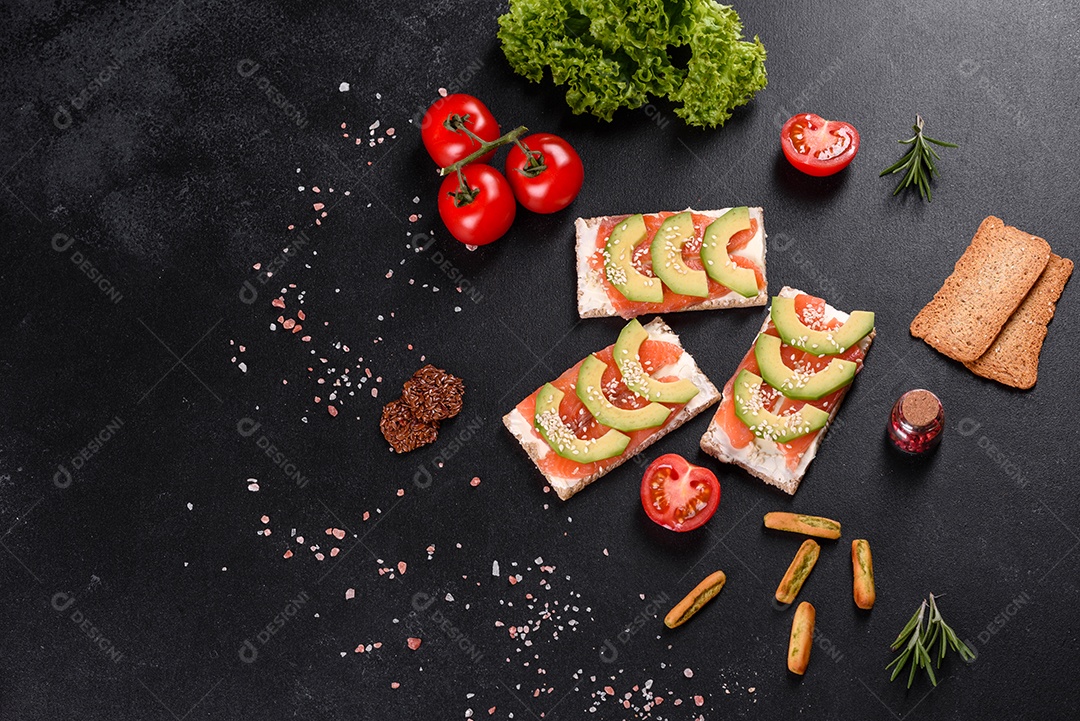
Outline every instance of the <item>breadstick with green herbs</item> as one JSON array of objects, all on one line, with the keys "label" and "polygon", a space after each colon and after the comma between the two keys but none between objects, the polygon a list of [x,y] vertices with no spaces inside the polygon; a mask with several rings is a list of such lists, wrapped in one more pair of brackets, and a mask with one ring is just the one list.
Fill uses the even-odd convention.
[{"label": "breadstick with green herbs", "polygon": [[876,595],[872,557],[868,541],[864,539],[856,539],[852,541],[851,554],[853,569],[853,593],[854,601],[858,608],[866,610],[872,609],[876,600]]},{"label": "breadstick with green herbs", "polygon": [[668,612],[664,619],[665,625],[669,628],[675,628],[683,624],[699,611],[702,607],[716,596],[723,587],[726,581],[726,577],[723,571],[716,571],[698,584],[687,596]]},{"label": "breadstick with green herbs", "polygon": [[838,539],[841,534],[841,524],[837,521],[824,517],[784,512],[769,512],[764,517],[764,524],[766,528],[803,534],[828,539]]},{"label": "breadstick with green herbs", "polygon": [[816,609],[811,603],[803,601],[798,607],[793,617],[787,656],[787,667],[790,672],[800,675],[805,674],[808,665],[813,644],[814,627],[816,620]]},{"label": "breadstick with green herbs", "polygon": [[794,558],[776,590],[775,599],[782,603],[789,604],[793,602],[817,561],[820,553],[820,545],[812,539],[807,539],[802,545]]}]

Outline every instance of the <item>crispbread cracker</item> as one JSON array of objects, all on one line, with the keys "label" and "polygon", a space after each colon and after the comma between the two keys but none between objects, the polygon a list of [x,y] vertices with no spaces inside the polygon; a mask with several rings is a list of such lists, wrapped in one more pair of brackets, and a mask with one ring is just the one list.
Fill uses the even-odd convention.
[{"label": "crispbread cracker", "polygon": [[[770,464],[764,454],[755,454],[748,459],[736,457],[739,453],[730,447],[727,434],[718,418],[720,411],[715,414],[699,444],[703,451],[724,462],[735,464],[766,483],[776,487],[790,495],[795,494],[810,464],[815,457],[826,433],[832,426],[843,400],[851,387],[851,383],[839,391],[829,413],[829,420],[824,429],[818,433],[805,450],[799,464],[792,473],[779,472]],[[876,328],[858,342],[865,355],[876,336]],[[786,286],[779,293],[779,297],[794,298],[803,293],[798,289]],[[759,332],[766,332],[770,323],[770,315],[767,313]],[[839,312],[846,321],[848,314]],[[828,305],[828,309],[838,312]]]},{"label": "crispbread cracker", "polygon": [[1020,389],[1030,389],[1036,382],[1040,352],[1048,330],[1047,326],[1054,315],[1057,302],[1073,270],[1073,262],[1052,253],[1046,267],[1033,287],[1019,307],[1006,324],[989,349],[978,360],[964,364],[977,375]]},{"label": "crispbread cracker", "polygon": [[998,217],[990,216],[982,222],[972,241],[955,265],[954,270],[934,297],[917,315],[910,325],[911,335],[923,339],[938,351],[960,362],[973,362],[984,354],[1046,267],[1051,249],[1046,241],[1004,224]]},{"label": "crispbread cracker", "polygon": [[[619,457],[613,464],[582,478],[555,477],[541,470],[544,478],[561,500],[567,500],[588,485],[638,455],[672,431],[677,429],[715,403],[720,399],[720,392],[709,380],[671,329],[659,316],[643,326],[651,337],[669,334],[675,337],[664,339],[682,348],[685,359],[690,366],[691,379],[699,389],[699,393],[659,430],[651,434],[629,453]],[[502,418],[504,424],[539,470],[544,453],[551,452],[540,435],[533,430],[531,419],[523,419],[516,407]]]},{"label": "crispbread cracker", "polygon": [[[597,229],[609,216],[589,218],[578,218],[575,223],[576,235],[575,247],[577,280],[577,300],[579,316],[584,319],[602,317],[617,317],[621,315],[608,297],[603,272],[590,266],[590,259],[596,252],[596,239]],[[663,312],[676,312],[748,307],[765,305],[768,301],[766,268],[763,264],[761,271],[767,285],[755,296],[748,298],[733,292],[721,297],[706,299],[677,309]],[[767,248],[762,207],[750,207],[750,214],[758,223],[763,245],[762,260],[767,258]],[[690,212],[716,218],[721,216],[729,209],[706,210],[700,211],[687,208]],[[643,310],[634,315],[646,315],[653,311]],[[630,319],[633,315],[625,315],[624,319]]]}]

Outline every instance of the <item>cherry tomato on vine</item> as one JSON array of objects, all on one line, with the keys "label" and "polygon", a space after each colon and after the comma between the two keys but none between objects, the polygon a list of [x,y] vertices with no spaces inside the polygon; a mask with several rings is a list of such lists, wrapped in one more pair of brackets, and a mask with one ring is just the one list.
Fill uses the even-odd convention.
[{"label": "cherry tomato on vine", "polygon": [[453,172],[443,180],[439,191],[438,206],[439,214],[449,231],[458,240],[469,245],[484,245],[492,242],[503,236],[511,226],[516,214],[516,203],[509,184],[503,175],[489,165],[474,163],[462,167],[461,172],[466,187],[462,187],[457,174]]},{"label": "cherry tomato on vine", "polygon": [[[492,141],[500,136],[499,125],[489,109],[477,98],[464,94],[452,94],[436,100],[426,111],[421,124],[422,141],[430,156],[440,168],[449,166],[480,148],[481,141]],[[494,150],[475,161],[482,163],[488,162],[494,155]]]},{"label": "cherry tomato on vine", "polygon": [[693,530],[705,524],[714,514],[720,501],[721,489],[715,474],[709,469],[691,464],[678,454],[665,454],[653,461],[647,469],[643,477],[640,491],[642,504],[646,513],[651,520],[668,529],[681,532]]},{"label": "cherry tomato on vine", "polygon": [[568,206],[577,196],[583,184],[584,172],[580,157],[567,141],[551,133],[536,133],[523,139],[521,143],[528,149],[528,153],[523,151],[521,145],[515,144],[510,150],[506,160],[506,176],[518,201],[528,210],[539,213],[554,213]]},{"label": "cherry tomato on vine", "polygon": [[855,157],[859,148],[860,138],[856,129],[846,122],[826,120],[812,113],[800,113],[790,118],[783,126],[780,134],[782,150],[789,161],[795,168],[811,176],[820,177],[832,175],[844,169]]}]

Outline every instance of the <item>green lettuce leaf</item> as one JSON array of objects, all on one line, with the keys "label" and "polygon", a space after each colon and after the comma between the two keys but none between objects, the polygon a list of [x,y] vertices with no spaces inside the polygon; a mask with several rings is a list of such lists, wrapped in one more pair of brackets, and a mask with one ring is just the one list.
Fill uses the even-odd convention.
[{"label": "green lettuce leaf", "polygon": [[[509,12],[499,18],[499,36],[506,57],[514,71],[537,83],[549,72],[555,84],[566,86],[566,99],[574,114],[589,113],[609,122],[618,108],[641,108],[652,97],[666,97],[681,106],[674,111],[689,124],[708,127],[722,126],[730,117],[733,109],[750,101],[756,92],[766,86],[765,49],[757,38],[752,42],[742,40],[743,27],[735,10],[710,0],[511,0]],[[690,58],[683,68],[672,59],[672,51]]]}]

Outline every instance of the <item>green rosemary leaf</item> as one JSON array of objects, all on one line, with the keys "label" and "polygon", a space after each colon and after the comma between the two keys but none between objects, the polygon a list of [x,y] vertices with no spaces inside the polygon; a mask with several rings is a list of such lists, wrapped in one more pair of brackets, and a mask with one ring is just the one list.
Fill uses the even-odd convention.
[{"label": "green rosemary leaf", "polygon": [[924,668],[928,675],[930,679],[933,686],[936,687],[937,683],[932,664],[929,662],[929,658],[927,658],[925,663]]},{"label": "green rosemary leaf", "polygon": [[908,160],[908,156],[906,154],[898,161],[884,170],[879,174],[879,177],[895,172],[899,170],[905,166]]},{"label": "green rosemary leaf", "polygon": [[923,136],[926,141],[936,144],[943,147],[948,147],[955,148],[960,147],[953,143],[948,142],[935,139],[927,136]]},{"label": "green rosemary leaf", "polygon": [[920,619],[920,614],[916,613],[908,622],[891,646],[893,650],[899,649],[908,639],[914,630]]}]

